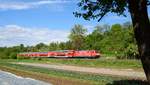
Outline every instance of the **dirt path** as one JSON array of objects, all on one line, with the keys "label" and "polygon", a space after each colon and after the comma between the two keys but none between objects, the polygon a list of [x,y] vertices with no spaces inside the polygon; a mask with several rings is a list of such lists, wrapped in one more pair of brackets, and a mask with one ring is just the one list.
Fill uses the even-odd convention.
[{"label": "dirt path", "polygon": [[74,66],[68,65],[59,65],[45,64],[30,63],[18,63],[16,64],[26,65],[40,67],[46,68],[50,68],[62,70],[75,71],[81,72],[92,73],[100,74],[109,75],[116,76],[127,77],[137,79],[141,79],[145,80],[146,78],[144,72],[140,71],[135,71],[131,69],[115,69],[103,68],[99,68],[85,67]]}]

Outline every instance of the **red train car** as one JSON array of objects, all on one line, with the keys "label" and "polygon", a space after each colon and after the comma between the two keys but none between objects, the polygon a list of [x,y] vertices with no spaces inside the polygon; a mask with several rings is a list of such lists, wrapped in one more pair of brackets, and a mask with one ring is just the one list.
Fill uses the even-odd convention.
[{"label": "red train car", "polygon": [[30,52],[20,53],[16,56],[29,57],[48,57],[63,58],[96,58],[100,57],[100,53],[98,53],[94,50],[80,50],[82,51],[74,50],[63,50],[61,51],[56,51],[42,52]]}]

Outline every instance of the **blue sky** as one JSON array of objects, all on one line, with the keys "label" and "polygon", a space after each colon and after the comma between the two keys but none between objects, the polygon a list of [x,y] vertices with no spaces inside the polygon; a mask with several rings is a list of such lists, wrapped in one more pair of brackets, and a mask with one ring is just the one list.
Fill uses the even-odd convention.
[{"label": "blue sky", "polygon": [[[77,5],[76,5],[78,0],[30,0],[0,0],[0,46],[11,46],[18,45],[22,43],[26,45],[34,45],[41,42],[48,44],[49,42],[62,41],[67,41],[70,29],[75,25],[73,24],[81,24],[86,28],[87,28],[91,31],[92,28],[98,24],[107,24],[111,25],[117,23],[123,23],[127,21],[130,21],[130,17],[128,13],[127,12],[127,17],[120,17],[110,13],[111,14],[106,15],[100,22],[97,22],[97,20],[85,21],[84,19],[80,18],[75,18],[73,14],[73,12],[77,10]],[[148,10],[149,12],[150,14],[150,10]]]}]

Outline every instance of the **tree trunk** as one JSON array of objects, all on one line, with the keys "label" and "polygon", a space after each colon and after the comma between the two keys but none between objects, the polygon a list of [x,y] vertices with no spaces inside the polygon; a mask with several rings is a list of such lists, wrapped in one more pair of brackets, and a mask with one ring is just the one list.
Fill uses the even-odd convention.
[{"label": "tree trunk", "polygon": [[138,49],[139,51],[140,57],[143,67],[144,70],[148,81],[150,85],[150,23],[148,18],[147,7],[147,0],[128,0],[129,8],[129,12],[130,10],[133,25],[135,37],[138,45]]}]

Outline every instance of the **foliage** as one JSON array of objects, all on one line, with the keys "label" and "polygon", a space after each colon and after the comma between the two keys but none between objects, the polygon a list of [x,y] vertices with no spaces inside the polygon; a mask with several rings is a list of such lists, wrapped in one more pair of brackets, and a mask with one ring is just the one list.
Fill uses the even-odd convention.
[{"label": "foliage", "polygon": [[21,46],[7,47],[1,47],[0,50],[0,58],[3,59],[7,59],[11,58],[16,59],[16,58],[21,59],[21,57],[16,57],[17,55],[15,54],[22,52],[43,52],[59,50],[70,50],[74,49],[83,50],[96,50],[102,54],[110,55],[111,56],[115,56],[119,59],[134,59],[138,57],[138,53],[136,43],[134,39],[134,36],[132,27],[130,23],[128,22],[127,22],[122,25],[120,24],[115,24],[111,26],[107,25],[98,25],[93,28],[94,30],[90,33],[88,34],[86,29],[81,25],[75,25],[71,30],[69,37],[69,41],[63,42],[52,42],[48,45],[44,44],[45,43],[40,43],[34,46],[26,46],[26,47],[22,44],[19,45]]},{"label": "foliage", "polygon": [[130,59],[136,59],[137,58],[138,60],[139,56],[138,58],[137,46],[133,44],[129,44],[129,45],[125,51],[125,53],[124,53],[127,58]]},{"label": "foliage", "polygon": [[69,36],[70,41],[71,39],[73,49],[80,50],[83,48],[83,44],[86,33],[87,30],[82,27],[84,26],[80,25],[75,25],[71,30],[71,32]]},{"label": "foliage", "polygon": [[106,14],[110,12],[115,13],[118,15],[121,15],[125,16],[125,13],[124,13],[126,9],[127,5],[126,0],[92,0],[94,1],[90,0],[81,0],[78,4],[78,5],[81,9],[80,12],[74,12],[74,13],[76,17],[81,17],[81,16],[86,20],[94,19],[98,19],[99,22]]},{"label": "foliage", "polygon": [[[99,22],[105,15],[109,13],[109,12],[114,13],[118,15],[124,15],[124,14],[127,9],[130,13],[132,21],[136,42],[137,40],[138,49],[141,61],[142,61],[144,71],[146,75],[148,81],[150,84],[150,61],[149,57],[150,53],[150,39],[149,41],[150,33],[150,29],[146,29],[149,28],[150,28],[150,23],[148,17],[148,6],[150,5],[150,1],[148,0],[80,0],[78,4],[81,10],[78,12],[74,12],[75,16],[77,17],[81,17],[81,16],[86,20],[94,19],[98,19]],[[127,53],[129,53],[129,57],[131,55],[130,52],[135,52],[133,51],[128,50]],[[119,50],[123,50],[119,47],[117,43],[117,45],[119,48]],[[130,48],[132,46],[129,46],[129,50]],[[112,50],[115,48],[111,48]],[[118,38],[117,36],[116,40]],[[134,48],[133,45],[132,47]],[[121,56],[123,55],[118,55]],[[123,46],[122,44],[121,46]],[[116,43],[115,44],[116,46]]]}]

